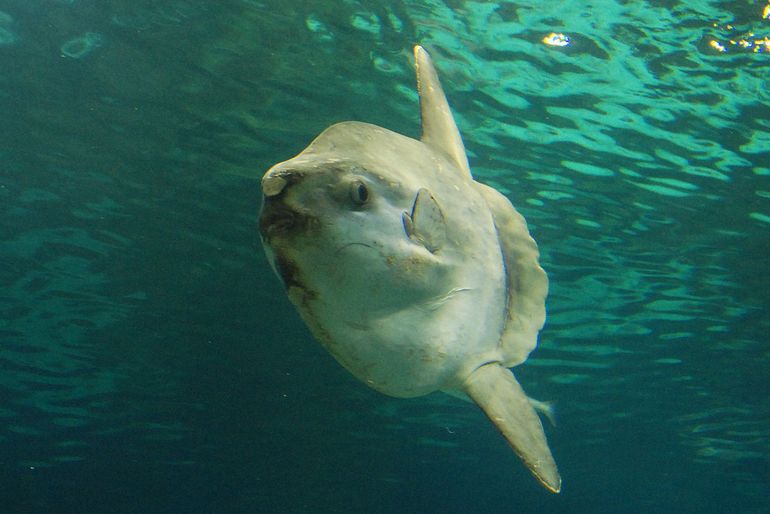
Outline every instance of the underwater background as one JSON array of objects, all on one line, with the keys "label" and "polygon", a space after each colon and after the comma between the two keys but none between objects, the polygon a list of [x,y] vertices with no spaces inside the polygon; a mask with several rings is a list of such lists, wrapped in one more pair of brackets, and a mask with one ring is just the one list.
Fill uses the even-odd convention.
[{"label": "underwater background", "polygon": [[[448,1],[264,0],[0,0],[0,510],[4,512],[268,512],[767,513],[770,506],[770,4],[762,1]],[[418,42],[431,52],[459,126],[477,179],[503,191],[528,220],[551,281],[547,320],[537,351],[515,372],[530,396],[556,402],[557,424],[544,426],[565,484],[559,496],[542,489],[476,406],[439,394],[405,401],[386,397],[357,382],[313,341],[266,262],[255,226],[261,198],[258,180],[268,167],[301,151],[322,129],[338,121],[360,119],[418,138],[419,120],[411,50]]]}]

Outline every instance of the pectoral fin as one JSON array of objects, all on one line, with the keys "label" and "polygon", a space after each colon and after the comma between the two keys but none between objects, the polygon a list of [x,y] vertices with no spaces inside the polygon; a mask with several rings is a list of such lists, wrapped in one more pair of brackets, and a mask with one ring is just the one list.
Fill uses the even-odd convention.
[{"label": "pectoral fin", "polygon": [[423,246],[432,253],[436,253],[443,245],[446,239],[446,222],[441,208],[429,190],[422,188],[417,193],[411,212],[404,212],[402,218],[405,231],[408,237],[413,241]]},{"label": "pectoral fin", "polygon": [[521,458],[535,477],[550,491],[557,493],[561,490],[561,478],[547,443],[541,422],[527,397],[510,370],[497,363],[490,363],[477,368],[464,383],[464,391],[485,413],[503,435],[517,455]]}]

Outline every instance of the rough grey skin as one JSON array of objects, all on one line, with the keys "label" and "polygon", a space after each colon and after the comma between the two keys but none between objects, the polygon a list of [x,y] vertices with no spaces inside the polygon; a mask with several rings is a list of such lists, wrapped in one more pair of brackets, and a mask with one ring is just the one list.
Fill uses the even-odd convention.
[{"label": "rough grey skin", "polygon": [[262,178],[263,208],[260,217],[260,232],[268,258],[285,285],[289,298],[316,338],[351,373],[376,390],[397,397],[414,397],[438,391],[472,399],[487,415],[542,484],[557,493],[562,482],[537,415],[509,368],[524,362],[537,343],[537,335],[545,320],[546,275],[538,263],[538,251],[524,220],[505,197],[493,189],[473,180],[463,145],[433,65],[426,51],[417,45],[415,51],[423,133],[420,141],[366,123],[346,122],[330,126],[296,157],[271,167]]}]

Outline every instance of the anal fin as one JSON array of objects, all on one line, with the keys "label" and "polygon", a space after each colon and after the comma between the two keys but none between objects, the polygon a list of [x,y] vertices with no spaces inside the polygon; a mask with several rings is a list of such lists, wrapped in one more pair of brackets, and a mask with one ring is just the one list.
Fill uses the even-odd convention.
[{"label": "anal fin", "polygon": [[528,398],[510,370],[497,363],[490,363],[477,368],[464,382],[464,391],[485,413],[506,439],[514,451],[524,462],[535,477],[550,491],[557,493],[561,490],[561,479],[555,462],[549,449],[540,419],[530,403]]}]

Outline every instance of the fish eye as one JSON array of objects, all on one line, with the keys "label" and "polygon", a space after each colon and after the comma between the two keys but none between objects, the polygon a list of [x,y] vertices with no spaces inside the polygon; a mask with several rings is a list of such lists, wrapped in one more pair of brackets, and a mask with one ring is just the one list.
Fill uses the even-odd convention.
[{"label": "fish eye", "polygon": [[367,187],[362,181],[358,180],[351,183],[351,198],[354,204],[359,206],[364,205],[367,201],[369,197],[369,192]]}]

